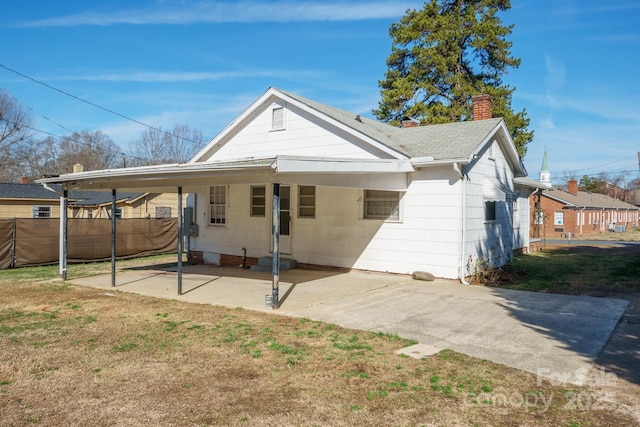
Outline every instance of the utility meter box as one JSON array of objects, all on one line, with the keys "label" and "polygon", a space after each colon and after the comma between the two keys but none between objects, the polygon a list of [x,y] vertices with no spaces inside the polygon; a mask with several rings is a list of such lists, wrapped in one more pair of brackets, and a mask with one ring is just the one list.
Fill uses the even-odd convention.
[{"label": "utility meter box", "polygon": [[199,226],[195,223],[194,218],[194,207],[185,207],[183,210],[183,229],[186,236],[193,237],[198,237],[199,231]]}]

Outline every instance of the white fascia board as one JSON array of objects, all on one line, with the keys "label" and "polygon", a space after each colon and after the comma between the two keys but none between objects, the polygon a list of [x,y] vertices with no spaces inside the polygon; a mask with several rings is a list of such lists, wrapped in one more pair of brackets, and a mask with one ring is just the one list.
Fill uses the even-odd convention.
[{"label": "white fascia board", "polygon": [[58,177],[39,180],[35,181],[42,184],[59,183],[78,183],[84,181],[97,181],[101,180],[110,181],[148,181],[156,179],[181,178],[197,177],[203,174],[209,174],[213,172],[235,172],[242,171],[253,174],[257,169],[263,172],[273,172],[271,166],[275,158],[266,158],[264,159],[252,159],[241,161],[217,162],[189,164],[175,164],[144,167],[112,169],[64,174]]},{"label": "white fascia board", "polygon": [[448,165],[456,163],[460,165],[466,165],[470,163],[470,158],[463,158],[443,159],[435,160],[430,155],[425,157],[417,157],[411,159],[411,163],[414,167],[419,168],[434,166]]},{"label": "white fascia board", "polygon": [[353,159],[331,158],[309,157],[283,156],[277,156],[272,166],[277,173],[384,173],[413,172],[414,169],[408,160],[383,159]]}]

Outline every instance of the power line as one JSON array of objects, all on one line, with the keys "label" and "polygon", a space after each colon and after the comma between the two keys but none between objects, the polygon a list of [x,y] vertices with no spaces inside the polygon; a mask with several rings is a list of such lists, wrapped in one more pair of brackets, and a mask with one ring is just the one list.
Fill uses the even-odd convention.
[{"label": "power line", "polygon": [[108,108],[104,107],[92,102],[79,97],[43,82],[0,63],[0,67],[8,71],[55,91],[79,101],[87,104],[135,123],[153,130],[196,144],[203,148],[204,144],[200,141],[195,141],[182,136],[176,135],[172,133],[142,122]]},{"label": "power line", "polygon": [[[88,143],[81,140],[76,140],[66,136],[61,136],[39,129],[14,121],[11,124],[20,126],[24,128],[60,139],[66,140],[93,148],[91,144],[103,150],[126,157],[127,157],[145,162],[148,159],[144,159],[103,145],[94,140],[89,133],[89,141]],[[34,113],[64,130],[72,134],[82,134],[72,130],[38,112],[26,104],[17,99],[17,98],[5,90],[0,89],[4,94]],[[8,124],[10,122],[5,119]]]}]

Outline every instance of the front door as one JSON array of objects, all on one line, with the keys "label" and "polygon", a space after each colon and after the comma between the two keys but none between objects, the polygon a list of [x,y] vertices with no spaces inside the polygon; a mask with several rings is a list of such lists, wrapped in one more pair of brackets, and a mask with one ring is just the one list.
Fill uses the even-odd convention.
[{"label": "front door", "polygon": [[289,186],[280,185],[280,230],[279,251],[283,254],[291,254],[292,250],[292,240],[291,217],[291,187]]},{"label": "front door", "polygon": [[280,251],[284,254],[291,254],[291,241],[292,237],[291,228],[291,186],[281,186],[280,189]]}]

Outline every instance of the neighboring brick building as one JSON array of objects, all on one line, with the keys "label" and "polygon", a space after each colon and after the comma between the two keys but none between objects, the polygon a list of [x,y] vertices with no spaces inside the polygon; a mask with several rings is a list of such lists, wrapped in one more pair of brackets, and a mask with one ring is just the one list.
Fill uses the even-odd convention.
[{"label": "neighboring brick building", "polygon": [[578,190],[578,184],[576,180],[569,180],[567,191],[555,188],[532,193],[530,204],[531,208],[531,237],[540,237],[555,238],[568,237],[569,232],[573,236],[592,235],[612,231],[620,231],[625,228],[637,227],[639,222],[640,208],[631,204],[609,197],[603,194],[591,193]]}]

